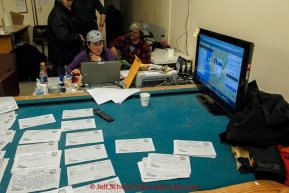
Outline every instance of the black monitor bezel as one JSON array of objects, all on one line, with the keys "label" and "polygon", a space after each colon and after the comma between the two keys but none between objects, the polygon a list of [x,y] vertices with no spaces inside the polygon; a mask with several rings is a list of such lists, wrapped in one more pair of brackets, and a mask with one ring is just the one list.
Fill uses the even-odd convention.
[{"label": "black monitor bezel", "polygon": [[[249,75],[251,67],[252,60],[254,47],[254,43],[233,37],[215,32],[200,28],[200,30],[197,37],[196,52],[195,61],[195,68],[193,81],[197,84],[198,88],[204,92],[207,95],[216,103],[221,107],[229,114],[232,116],[234,115],[241,110],[246,94],[247,90]],[[199,53],[200,36],[201,34],[220,40],[234,45],[240,47],[244,49],[244,52],[239,82],[236,102],[236,106],[234,107],[231,106],[222,99],[215,93],[212,91],[204,84],[200,81],[200,78],[197,74],[198,57]]]}]

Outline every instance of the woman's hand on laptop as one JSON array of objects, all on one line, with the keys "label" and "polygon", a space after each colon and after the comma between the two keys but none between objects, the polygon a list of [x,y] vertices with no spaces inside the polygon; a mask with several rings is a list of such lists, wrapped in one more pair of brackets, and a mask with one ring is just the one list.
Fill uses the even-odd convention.
[{"label": "woman's hand on laptop", "polygon": [[102,58],[99,56],[90,52],[89,54],[90,56],[91,61],[98,62],[96,61],[101,61]]}]

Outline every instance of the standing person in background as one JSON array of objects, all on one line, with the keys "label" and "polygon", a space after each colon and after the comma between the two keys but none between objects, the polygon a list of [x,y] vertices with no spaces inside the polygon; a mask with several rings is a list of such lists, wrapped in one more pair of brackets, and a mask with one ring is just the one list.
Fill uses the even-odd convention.
[{"label": "standing person in background", "polygon": [[108,11],[107,9],[106,20],[106,32],[107,36],[106,38],[108,43],[112,40],[116,38],[121,35],[123,35],[122,31],[123,25],[122,16],[119,10],[117,9],[112,5],[110,5]]},{"label": "standing person in background", "polygon": [[55,0],[54,6],[48,17],[48,29],[47,33],[48,41],[48,59],[51,64],[53,68],[52,73],[53,76],[59,76],[65,73],[65,65],[68,65],[80,51],[80,47],[81,41],[85,41],[82,35],[77,33],[74,23],[72,14],[71,7],[73,0]]},{"label": "standing person in background", "polygon": [[[134,24],[133,22],[128,30],[128,35],[119,36],[119,37],[115,39],[110,42],[109,47],[111,48],[111,52],[117,57],[118,53],[117,49],[120,49],[122,53],[122,59],[126,60],[130,64],[134,63],[135,55],[143,62],[141,63],[147,64],[151,63],[151,53],[149,44],[143,39],[143,25],[138,22],[134,22]],[[123,65],[122,65],[122,69],[128,69]]]},{"label": "standing person in background", "polygon": [[[81,34],[84,38],[91,30],[97,30],[101,33],[105,22],[106,15],[106,11],[105,9],[99,0],[74,0],[72,7],[72,9],[74,17],[76,24],[77,32]],[[99,11],[100,17],[100,22],[98,26],[97,24],[97,18],[95,14],[95,10]]]}]

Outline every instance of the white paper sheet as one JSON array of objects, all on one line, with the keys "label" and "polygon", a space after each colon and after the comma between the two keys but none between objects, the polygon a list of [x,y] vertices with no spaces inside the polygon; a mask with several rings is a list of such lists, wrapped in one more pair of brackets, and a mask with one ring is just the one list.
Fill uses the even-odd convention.
[{"label": "white paper sheet", "polygon": [[106,160],[102,161],[85,164],[68,167],[67,168],[68,185],[71,185],[89,181],[94,180],[96,180],[112,176],[115,176],[115,173],[111,160]]},{"label": "white paper sheet", "polygon": [[0,173],[0,182],[1,184],[2,179],[4,175],[4,173]]},{"label": "white paper sheet", "polygon": [[0,169],[0,173],[4,173],[6,169],[9,159],[10,158],[3,158],[5,159],[0,159],[0,167],[1,165]]},{"label": "white paper sheet", "polygon": [[46,115],[45,115],[33,117],[22,119],[20,119],[18,120],[19,124],[19,128],[22,129],[23,129],[36,126],[41,125],[47,124],[51,123],[56,122],[54,117],[53,114],[48,114]]},{"label": "white paper sheet", "polygon": [[103,133],[102,130],[95,130],[91,131],[80,132],[72,133],[67,133],[66,136],[66,146],[77,145],[83,144],[94,143],[102,142],[104,141],[103,137]]},{"label": "white paper sheet", "polygon": [[104,144],[100,144],[98,145],[86,146],[82,147],[67,149],[65,149],[65,165],[70,164],[78,163],[88,161],[106,158],[108,157],[107,154]]},{"label": "white paper sheet", "polygon": [[42,192],[40,193],[74,193],[73,188],[72,190],[72,186],[66,186],[64,187],[48,191]]},{"label": "white paper sheet", "polygon": [[[0,159],[3,159],[6,152],[7,151],[0,151]],[[0,166],[1,168],[1,164]]]},{"label": "white paper sheet", "polygon": [[85,117],[94,116],[93,111],[93,109],[91,108],[86,108],[88,109],[84,109],[68,110],[64,110],[62,115],[62,119],[67,119],[74,118]]},{"label": "white paper sheet", "polygon": [[67,121],[62,121],[61,123],[61,127],[62,131],[79,130],[81,129],[96,128],[95,119],[93,118],[88,119],[75,120]]},{"label": "white paper sheet", "polygon": [[18,146],[15,155],[16,155],[20,153],[35,153],[40,152],[53,151],[57,151],[58,149],[58,142],[56,141],[50,141],[52,142],[38,143],[34,144],[22,145]]},{"label": "white paper sheet", "polygon": [[125,190],[126,186],[122,186],[120,181],[118,177],[116,177],[96,183],[93,183],[89,185],[83,186],[76,188],[73,189],[74,193],[98,193],[96,192],[103,193],[111,193],[109,192],[118,193],[125,193],[124,188]]},{"label": "white paper sheet", "polygon": [[15,132],[17,131],[11,130],[4,130],[2,131],[1,129],[0,134],[0,139],[1,141],[12,142],[15,135]]},{"label": "white paper sheet", "polygon": [[10,129],[16,120],[17,114],[16,116],[15,111],[11,111],[6,113],[0,114],[0,130],[6,130]]},{"label": "white paper sheet", "polygon": [[153,143],[152,138],[141,138],[139,139],[131,139],[119,140],[115,140],[116,146],[116,153],[125,153],[140,152],[144,152],[155,151],[155,148]]},{"label": "white paper sheet", "polygon": [[25,170],[31,170],[56,167],[59,168],[62,150],[57,150],[59,151],[40,152],[36,153],[23,153],[15,155],[14,162],[11,171],[12,173]]},{"label": "white paper sheet", "polygon": [[32,170],[27,171],[23,171],[14,173],[11,178],[7,189],[7,193],[24,192],[32,192],[50,189],[53,188],[59,188],[60,176],[60,168],[55,168],[53,169]]},{"label": "white paper sheet", "polygon": [[43,142],[58,141],[60,140],[61,132],[61,130],[59,129],[48,129],[46,130],[28,130],[24,132],[20,140],[19,139],[19,144],[40,143]]},{"label": "white paper sheet", "polygon": [[214,147],[212,143],[207,141],[192,141],[178,140],[174,140],[174,154],[179,155],[186,155],[190,156],[203,157],[214,158],[216,157],[216,153]]},{"label": "white paper sheet", "polygon": [[16,120],[16,118],[10,118],[8,119],[3,120],[5,119],[1,120],[0,121],[0,130],[6,130],[10,129]]},{"label": "white paper sheet", "polygon": [[12,97],[0,97],[0,114],[1,114],[11,111],[18,109],[18,106],[14,98]]},{"label": "white paper sheet", "polygon": [[140,89],[131,89],[133,88],[128,89],[124,89],[106,88],[95,88],[87,91],[94,99],[97,104],[99,105],[107,102],[111,100],[115,102],[116,103],[120,103],[126,99],[126,98],[135,93],[140,91]]},{"label": "white paper sheet", "polygon": [[4,141],[0,141],[0,150],[2,150],[9,142]]}]

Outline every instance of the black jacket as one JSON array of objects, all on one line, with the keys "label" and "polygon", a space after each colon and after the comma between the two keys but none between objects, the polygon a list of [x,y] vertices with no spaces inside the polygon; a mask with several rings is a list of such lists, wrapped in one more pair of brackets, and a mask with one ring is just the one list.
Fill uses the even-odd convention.
[{"label": "black jacket", "polygon": [[272,94],[263,92],[258,89],[251,86],[254,82],[249,84],[248,92],[246,98],[246,104],[243,110],[235,115],[229,122],[227,126],[226,131],[220,134],[221,142],[226,142],[231,145],[238,146],[249,146],[261,148],[266,148],[273,145],[280,145],[289,146],[289,105],[285,99],[281,95],[277,94]]},{"label": "black jacket", "polygon": [[79,36],[76,31],[75,25],[73,19],[72,11],[68,9],[59,2],[55,0],[55,4],[53,8],[48,17],[48,30],[47,34],[48,38],[48,58],[50,63],[57,65],[68,65],[80,51],[81,40]]}]

